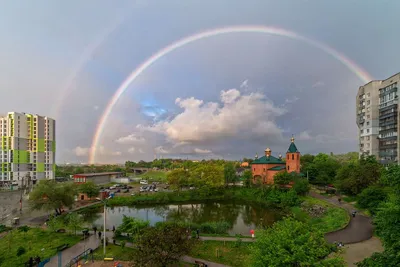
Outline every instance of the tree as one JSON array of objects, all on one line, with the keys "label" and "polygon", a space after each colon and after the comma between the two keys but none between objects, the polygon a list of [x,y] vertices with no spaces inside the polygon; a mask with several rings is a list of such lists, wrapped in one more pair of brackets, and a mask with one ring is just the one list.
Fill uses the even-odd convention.
[{"label": "tree", "polygon": [[83,222],[84,224],[82,217],[78,214],[74,212],[69,214],[66,217],[67,227],[71,230],[73,230],[75,235],[76,235],[77,230],[83,229],[82,224],[83,226]]},{"label": "tree", "polygon": [[79,185],[79,191],[82,193],[86,194],[88,197],[89,198],[97,197],[99,195],[99,191],[100,191],[97,185],[90,181]]},{"label": "tree", "polygon": [[224,168],[222,164],[219,164],[219,162],[217,162],[213,163],[203,164],[199,165],[192,170],[190,174],[190,179],[191,183],[195,184],[200,187],[219,187],[223,186],[225,182],[224,175]]},{"label": "tree", "polygon": [[380,204],[387,200],[388,194],[385,190],[385,189],[380,186],[372,186],[365,189],[357,196],[358,200],[357,203],[360,208],[370,210],[371,214],[375,214]]},{"label": "tree", "polygon": [[250,187],[252,183],[252,174],[251,170],[245,170],[243,174],[244,184],[246,187]]},{"label": "tree", "polygon": [[281,172],[280,172],[274,175],[274,183],[278,185],[286,185],[290,183],[293,179],[293,176],[289,173],[285,171]]},{"label": "tree", "polygon": [[377,182],[380,176],[381,170],[381,166],[372,155],[367,157],[363,157],[356,163],[349,163],[342,166],[337,173],[336,178],[336,183],[340,190],[344,192],[352,195],[356,195],[369,186]]},{"label": "tree", "polygon": [[54,209],[57,214],[61,214],[61,208],[66,207],[71,208],[75,200],[76,191],[74,185],[71,183],[58,183],[53,180],[41,180],[34,188],[29,197],[30,204],[32,209],[37,210],[43,209],[46,210],[50,210]]},{"label": "tree", "polygon": [[296,175],[293,180],[294,184],[293,185],[293,189],[297,194],[298,195],[306,195],[309,191],[310,188],[309,183],[307,179],[298,175]]},{"label": "tree", "polygon": [[235,168],[234,164],[231,162],[227,162],[224,167],[224,178],[225,176],[226,185],[233,182],[233,183],[237,180]]},{"label": "tree", "polygon": [[182,169],[175,169],[168,173],[167,176],[168,183],[174,187],[180,190],[183,186],[187,186],[189,182],[189,174],[186,170]]},{"label": "tree", "polygon": [[117,228],[118,232],[122,233],[126,233],[133,236],[138,234],[144,229],[148,228],[150,224],[149,221],[145,221],[138,218],[130,217],[123,215],[123,217],[122,224]]},{"label": "tree", "polygon": [[51,216],[48,222],[47,221],[47,226],[50,231],[55,232],[59,229],[63,227],[64,225],[64,220],[63,222],[62,218],[51,215]]},{"label": "tree", "polygon": [[296,220],[292,218],[286,218],[277,222],[270,228],[263,230],[257,232],[257,240],[254,244],[251,254],[252,266],[315,266],[318,261],[320,266],[344,266],[343,261],[339,259],[329,259],[320,261],[331,253],[330,247],[325,241],[323,233],[313,228],[309,225]]},{"label": "tree", "polygon": [[160,266],[173,266],[179,261],[181,257],[189,253],[195,241],[194,239],[189,239],[186,232],[186,229],[172,224],[162,224],[158,227],[153,227],[146,230],[135,243],[136,245],[135,253],[133,255],[133,259],[136,264],[140,266],[149,266],[153,267]]}]

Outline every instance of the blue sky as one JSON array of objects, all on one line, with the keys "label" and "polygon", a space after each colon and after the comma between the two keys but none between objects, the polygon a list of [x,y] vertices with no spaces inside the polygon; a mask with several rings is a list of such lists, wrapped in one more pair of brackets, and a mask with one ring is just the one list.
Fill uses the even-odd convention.
[{"label": "blue sky", "polygon": [[[33,3],[22,1],[4,1],[0,13],[0,88],[7,97],[0,99],[0,112],[17,111],[36,113],[53,117],[57,120],[57,162],[87,162],[92,139],[98,121],[108,101],[119,86],[135,68],[157,51],[181,38],[209,29],[237,25],[262,25],[283,28],[326,44],[345,55],[378,79],[383,79],[400,71],[399,37],[396,27],[400,22],[397,12],[400,8],[400,1],[353,0],[321,1],[314,0],[252,1],[212,0],[194,1],[123,1],[113,2],[100,0],[59,2],[43,0]],[[126,160],[153,159],[154,153],[168,157],[208,158],[213,157],[237,159],[261,154],[267,145],[277,154],[286,152],[291,134],[295,134],[299,149],[304,153],[330,152],[339,153],[357,150],[357,129],[355,123],[354,100],[358,87],[363,83],[342,64],[327,54],[302,42],[282,37],[259,34],[240,33],[216,36],[198,41],[176,50],[159,60],[136,79],[120,100],[110,116],[101,139],[96,157],[97,162],[122,162]],[[222,101],[222,96],[234,99],[234,103]],[[247,86],[239,87],[246,79]],[[209,103],[218,103],[218,109]]]}]

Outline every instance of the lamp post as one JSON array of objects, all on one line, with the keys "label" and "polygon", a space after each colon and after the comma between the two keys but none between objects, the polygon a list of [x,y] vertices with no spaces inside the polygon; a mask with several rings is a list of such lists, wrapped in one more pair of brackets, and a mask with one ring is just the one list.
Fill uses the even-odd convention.
[{"label": "lamp post", "polygon": [[107,200],[111,197],[109,197],[103,200],[99,198],[97,198],[95,199],[101,201],[104,205],[104,211],[103,218],[104,216],[103,229],[103,253],[105,258],[106,252],[106,208]]}]

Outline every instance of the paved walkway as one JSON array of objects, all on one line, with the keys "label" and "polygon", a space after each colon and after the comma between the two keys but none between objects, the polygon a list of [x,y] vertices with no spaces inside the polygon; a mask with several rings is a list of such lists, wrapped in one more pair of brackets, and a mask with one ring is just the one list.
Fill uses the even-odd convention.
[{"label": "paved walkway", "polygon": [[[84,241],[82,241],[73,246],[62,251],[61,256],[62,267],[63,267],[67,264],[75,257],[82,253],[87,249],[90,248],[95,249],[99,247],[100,243],[100,241],[97,236],[93,235],[92,235]],[[45,267],[58,267],[58,256],[57,254],[51,258],[50,262],[45,265]]]},{"label": "paved walkway", "polygon": [[[350,216],[350,221],[348,225],[343,229],[334,232],[328,233],[325,236],[326,240],[331,243],[338,242],[342,242],[345,244],[349,244],[361,242],[370,239],[373,235],[373,227],[371,218],[363,215],[359,213],[354,217]],[[310,192],[310,196],[320,199],[324,200],[337,206],[344,208],[351,214],[351,212],[357,210],[351,204],[345,203],[339,203],[336,197],[327,197],[314,192]]]}]

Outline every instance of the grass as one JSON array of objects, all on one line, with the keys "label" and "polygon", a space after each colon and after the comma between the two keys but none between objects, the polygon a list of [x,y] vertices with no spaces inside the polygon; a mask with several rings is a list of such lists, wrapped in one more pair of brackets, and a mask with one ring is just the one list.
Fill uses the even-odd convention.
[{"label": "grass", "polygon": [[[56,255],[58,246],[65,244],[74,245],[80,241],[80,237],[67,234],[68,233],[56,233],[40,229],[41,228],[31,228],[28,232],[24,233],[17,230],[14,230],[2,238],[0,242],[0,266],[23,266],[30,259],[28,258],[38,256],[43,260]],[[17,250],[22,247],[27,251],[22,255],[17,257]]]},{"label": "grass", "polygon": [[[304,212],[302,214],[297,209],[295,216],[298,219],[302,220],[306,219],[318,229],[326,233],[334,231],[341,229],[347,225],[350,219],[348,212],[344,209],[331,204],[325,201],[306,196],[308,197],[304,197],[305,202],[310,205],[318,205],[324,207],[327,211],[320,217],[311,218],[309,215]],[[300,217],[303,216],[303,218]]]},{"label": "grass", "polygon": [[166,171],[162,171],[150,170],[151,171],[147,171],[147,172],[137,176],[140,177],[144,179],[152,179],[152,181],[166,181],[167,177],[167,173]]},{"label": "grass", "polygon": [[[115,260],[128,261],[131,259],[131,254],[133,253],[133,249],[129,247],[126,247],[122,248],[121,246],[110,244],[109,243],[106,247],[106,257],[109,258],[114,258]],[[94,258],[98,260],[103,260],[104,256],[103,251],[103,247],[101,246],[94,251]]]},{"label": "grass", "polygon": [[[227,265],[234,267],[245,267],[250,265],[250,259],[249,257],[251,249],[251,244],[243,242],[237,247],[237,242],[210,241],[199,241],[194,247],[189,255],[193,257]],[[217,256],[217,249],[219,252],[219,256]]]},{"label": "grass", "polygon": [[354,202],[358,201],[357,200],[357,197],[355,196],[346,196],[342,198],[343,200],[344,201],[349,203]]}]

